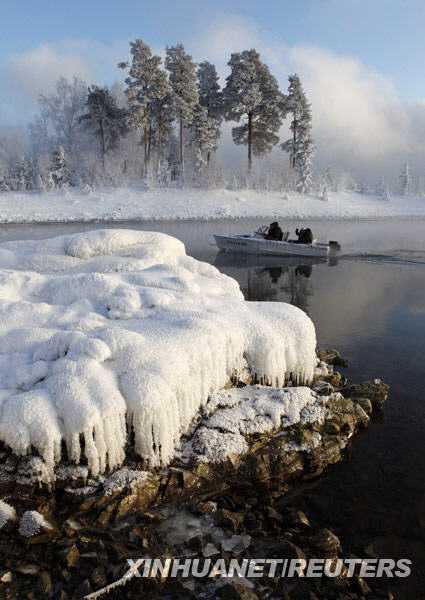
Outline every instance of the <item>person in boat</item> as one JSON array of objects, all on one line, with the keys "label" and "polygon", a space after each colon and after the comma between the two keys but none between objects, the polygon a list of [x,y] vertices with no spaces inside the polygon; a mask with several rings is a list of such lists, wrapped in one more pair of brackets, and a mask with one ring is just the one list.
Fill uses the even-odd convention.
[{"label": "person in boat", "polygon": [[271,240],[282,241],[283,237],[283,233],[282,230],[279,225],[278,222],[274,222],[270,224],[270,225],[267,232],[264,237],[267,239]]},{"label": "person in boat", "polygon": [[298,238],[298,240],[296,240],[296,243],[305,244],[312,244],[313,242],[313,237],[312,230],[309,228],[304,229],[300,229],[296,228],[296,234]]}]

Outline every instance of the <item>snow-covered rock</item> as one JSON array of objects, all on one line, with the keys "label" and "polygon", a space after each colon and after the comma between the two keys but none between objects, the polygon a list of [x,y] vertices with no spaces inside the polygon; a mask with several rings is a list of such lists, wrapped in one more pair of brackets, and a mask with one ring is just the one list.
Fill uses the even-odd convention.
[{"label": "snow-covered rock", "polygon": [[0,531],[9,521],[15,521],[17,518],[16,512],[13,506],[10,505],[2,500],[0,500]]},{"label": "snow-covered rock", "polygon": [[[182,242],[163,234],[124,230],[99,230],[40,241],[0,243],[0,439],[20,456],[36,448],[52,472],[62,457],[62,441],[66,446],[68,460],[77,464],[86,458],[91,474],[96,475],[123,462],[128,432],[133,431],[136,452],[152,465],[165,464],[171,460],[177,443],[209,396],[224,386],[235,372],[247,368],[274,385],[281,386],[289,377],[300,382],[309,382],[314,375],[316,337],[313,323],[300,309],[286,304],[246,302],[236,282],[213,267],[187,256]],[[274,420],[276,415],[267,412],[267,418]]]},{"label": "snow-covered rock", "polygon": [[26,511],[23,515],[20,522],[19,528],[19,532],[21,536],[27,537],[31,537],[40,533],[52,530],[53,526],[45,519],[43,515],[36,511]]},{"label": "snow-covered rock", "polygon": [[249,386],[239,389],[223,390],[212,394],[203,411],[204,417],[192,437],[182,448],[182,459],[216,463],[224,462],[229,458],[241,455],[248,451],[249,446],[247,436],[271,432],[275,430],[288,428],[295,424],[323,423],[327,413],[326,404],[327,398],[322,398],[309,388],[304,386],[275,389],[261,386]]}]

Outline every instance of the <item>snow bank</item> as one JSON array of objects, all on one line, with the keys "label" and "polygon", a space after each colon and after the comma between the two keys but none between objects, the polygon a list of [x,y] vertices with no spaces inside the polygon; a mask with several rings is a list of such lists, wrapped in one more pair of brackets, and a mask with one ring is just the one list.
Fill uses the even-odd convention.
[{"label": "snow bank", "polygon": [[182,433],[187,431],[194,417],[211,393],[223,387],[235,372],[248,366],[267,382],[279,386],[291,376],[293,380],[310,381],[314,373],[316,337],[313,323],[300,309],[286,304],[246,302],[236,282],[213,267],[187,256],[183,243],[165,234],[122,230],[99,230],[41,241],[22,241],[0,244],[0,439],[21,456],[36,448],[51,470],[62,459],[65,445],[68,459],[76,464],[86,460],[93,476],[121,464],[125,457],[125,446],[130,432],[137,452],[153,466],[169,462]]},{"label": "snow bank", "polygon": [[0,223],[90,221],[205,219],[264,218],[268,220],[277,218],[304,219],[346,219],[400,217],[425,217],[425,198],[421,197],[392,196],[387,200],[375,195],[350,192],[328,193],[328,202],[314,195],[246,190],[235,190],[163,189],[143,191],[135,188],[99,189],[88,194],[78,190],[59,191],[39,193],[29,192],[0,192]]}]

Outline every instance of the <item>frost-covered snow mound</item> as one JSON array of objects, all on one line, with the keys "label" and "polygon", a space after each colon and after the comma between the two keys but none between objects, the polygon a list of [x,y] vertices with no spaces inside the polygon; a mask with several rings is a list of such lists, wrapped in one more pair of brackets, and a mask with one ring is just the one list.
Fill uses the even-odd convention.
[{"label": "frost-covered snow mound", "polygon": [[153,465],[166,464],[172,458],[176,444],[210,394],[224,386],[235,372],[247,366],[260,377],[279,387],[288,377],[301,382],[309,382],[314,374],[316,341],[313,323],[301,310],[287,304],[246,302],[236,282],[213,267],[187,256],[182,242],[163,234],[116,229],[96,231],[39,241],[0,243],[0,439],[20,455],[37,450],[52,471],[56,463],[65,458],[76,463],[86,460],[93,475],[123,463],[127,438],[134,440],[135,451]]}]

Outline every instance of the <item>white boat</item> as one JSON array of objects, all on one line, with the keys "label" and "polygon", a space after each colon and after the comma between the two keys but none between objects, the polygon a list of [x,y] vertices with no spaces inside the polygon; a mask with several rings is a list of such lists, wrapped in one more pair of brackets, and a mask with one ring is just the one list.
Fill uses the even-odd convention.
[{"label": "white boat", "polygon": [[289,234],[284,235],[284,239],[281,241],[266,239],[260,231],[253,234],[214,235],[215,241],[218,248],[227,252],[262,255],[287,256],[326,257],[331,253],[337,252],[340,248],[337,242],[324,243],[315,241],[311,244],[304,244],[295,242],[288,239]]}]

